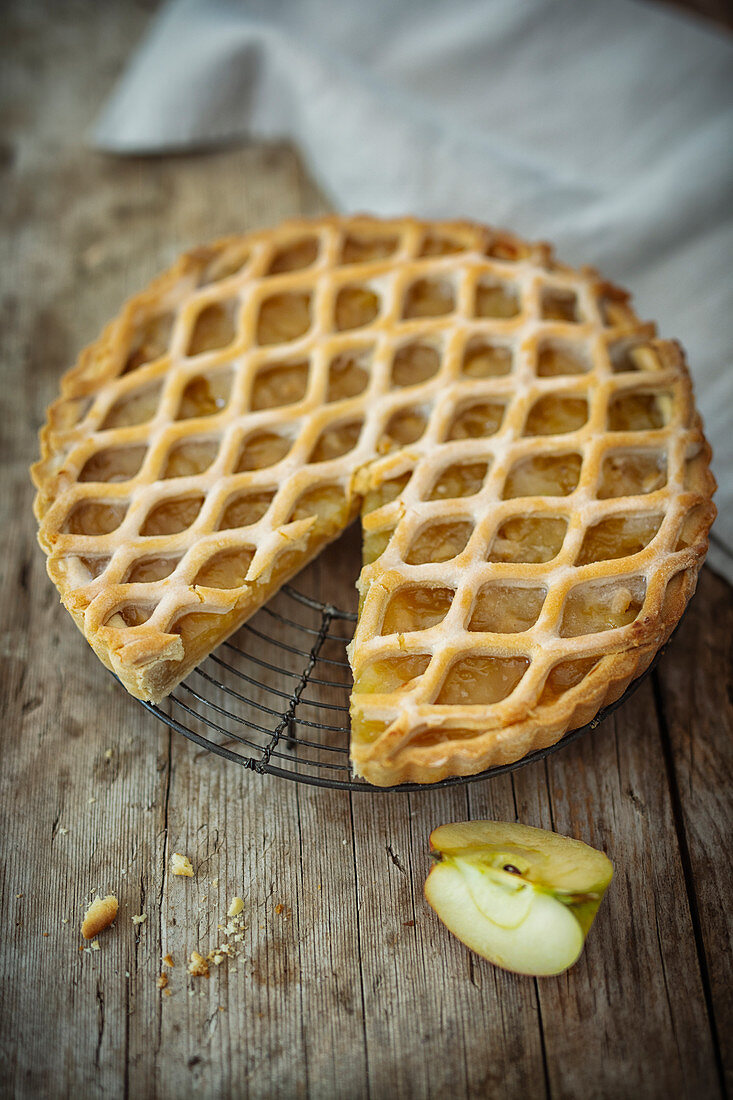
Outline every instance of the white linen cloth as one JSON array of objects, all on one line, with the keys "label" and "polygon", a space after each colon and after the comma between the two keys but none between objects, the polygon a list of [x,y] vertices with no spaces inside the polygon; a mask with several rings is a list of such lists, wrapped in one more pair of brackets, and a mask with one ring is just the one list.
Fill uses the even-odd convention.
[{"label": "white linen cloth", "polygon": [[657,319],[662,335],[679,338],[686,348],[709,437],[714,445],[719,511],[709,561],[733,582],[733,301],[730,272],[733,255],[733,39],[698,21],[634,0],[207,0],[172,0],[157,17],[92,131],[96,147],[119,154],[150,153],[213,145],[239,138],[292,139],[315,178],[339,210],[446,217],[471,217],[553,242],[566,262],[591,264],[632,291],[641,316]]}]

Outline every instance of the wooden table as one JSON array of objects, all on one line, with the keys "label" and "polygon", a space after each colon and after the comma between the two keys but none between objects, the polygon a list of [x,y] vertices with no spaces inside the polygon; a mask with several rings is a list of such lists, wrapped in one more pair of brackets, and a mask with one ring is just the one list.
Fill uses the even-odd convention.
[{"label": "wooden table", "polygon": [[[733,599],[730,587],[709,570],[659,669],[614,717],[547,761],[490,782],[418,794],[350,794],[306,787],[253,773],[203,752],[150,717],[103,670],[58,602],[36,543],[27,465],[36,455],[35,434],[62,372],[123,299],[188,245],[325,206],[289,148],[253,146],[210,155],[121,161],[94,154],[83,145],[83,133],[147,21],[146,6],[82,1],[54,8],[35,2],[4,5],[2,249],[3,478],[2,505],[3,738],[2,745],[2,1052],[0,1089],[18,1097],[578,1097],[718,1097],[731,1077],[730,923],[731,644]],[[471,954],[446,932],[422,898],[431,827],[468,816],[517,820],[575,835],[607,851],[617,873],[580,962],[563,977],[538,981],[502,973]],[[185,973],[187,955],[222,942],[218,924],[234,894],[244,898],[245,935],[208,981]],[[99,952],[80,952],[79,921],[94,891],[117,893],[122,907],[115,927],[101,935]],[[317,595],[348,599],[358,565],[343,552],[312,567],[298,586]],[[170,876],[170,853],[187,852],[196,867],[195,880]],[[166,952],[176,961],[165,993],[155,985]]]}]

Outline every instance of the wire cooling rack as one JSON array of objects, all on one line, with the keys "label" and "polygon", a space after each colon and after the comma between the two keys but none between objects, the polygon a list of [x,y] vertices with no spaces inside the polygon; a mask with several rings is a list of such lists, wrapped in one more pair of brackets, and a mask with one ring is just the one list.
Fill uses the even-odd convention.
[{"label": "wire cooling rack", "polygon": [[[317,786],[355,791],[426,790],[423,784],[408,784],[380,789],[352,775],[349,762],[349,696],[352,680],[345,650],[357,615],[320,602],[287,585],[231,638],[210,655],[161,705],[141,703],[152,714],[202,748],[252,770]],[[477,775],[450,778],[429,786],[435,789],[493,777],[541,759],[595,728],[637,688],[641,676],[618,701],[601,711],[592,722],[565,735],[556,745],[532,753],[517,762],[489,769]]]}]

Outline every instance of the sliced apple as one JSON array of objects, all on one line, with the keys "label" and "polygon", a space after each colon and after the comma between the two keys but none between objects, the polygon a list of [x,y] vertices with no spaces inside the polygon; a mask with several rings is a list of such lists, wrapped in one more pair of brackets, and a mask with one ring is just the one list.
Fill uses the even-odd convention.
[{"label": "sliced apple", "polygon": [[560,974],[577,960],[596,912],[614,871],[606,855],[573,838],[515,823],[478,821],[443,825],[434,830],[430,837],[431,851],[438,861],[429,873],[425,886],[425,897],[449,930],[471,949],[498,966],[523,974],[545,976]]}]

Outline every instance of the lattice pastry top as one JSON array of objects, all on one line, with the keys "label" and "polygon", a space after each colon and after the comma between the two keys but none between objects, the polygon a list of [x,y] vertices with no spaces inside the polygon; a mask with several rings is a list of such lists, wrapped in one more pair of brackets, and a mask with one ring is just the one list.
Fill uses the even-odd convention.
[{"label": "lattice pastry top", "polygon": [[574,271],[554,261],[550,249],[472,224],[334,217],[296,222],[195,250],[131,301],[66,375],[41,435],[42,459],[33,467],[40,541],[62,599],[93,648],[135,696],[158,701],[361,510],[365,536],[359,623],[349,654],[354,671],[352,759],[358,772],[376,784],[436,780],[518,758],[588,720],[644,669],[679,619],[696,582],[714,512],[709,456],[680,348],[637,320],[625,295],[590,270]]}]

